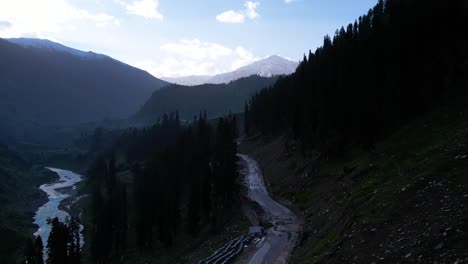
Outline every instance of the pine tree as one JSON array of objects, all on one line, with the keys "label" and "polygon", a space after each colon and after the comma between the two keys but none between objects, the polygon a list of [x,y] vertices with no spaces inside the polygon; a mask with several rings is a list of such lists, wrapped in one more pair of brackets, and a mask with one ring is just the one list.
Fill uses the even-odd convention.
[{"label": "pine tree", "polygon": [[35,240],[34,247],[34,253],[36,260],[36,264],[44,264],[44,257],[43,253],[44,247],[43,242],[41,236],[37,236]]},{"label": "pine tree", "polygon": [[24,263],[27,264],[35,264],[36,262],[36,257],[34,253],[34,248],[33,243],[31,238],[29,238],[26,242],[26,244],[24,256]]},{"label": "pine tree", "polygon": [[51,222],[51,231],[48,239],[47,250],[48,257],[47,260],[47,264],[59,264],[68,263],[68,250],[67,246],[70,238],[67,226],[63,223],[58,220],[58,218],[54,218]]},{"label": "pine tree", "polygon": [[80,226],[78,221],[74,218],[73,218],[68,221],[67,226],[69,234],[68,256],[70,264],[77,264],[81,263],[81,255]]},{"label": "pine tree", "polygon": [[249,117],[250,119],[249,111],[249,107],[247,102],[245,103],[244,112],[244,132],[246,136],[249,136],[250,134],[250,122]]}]

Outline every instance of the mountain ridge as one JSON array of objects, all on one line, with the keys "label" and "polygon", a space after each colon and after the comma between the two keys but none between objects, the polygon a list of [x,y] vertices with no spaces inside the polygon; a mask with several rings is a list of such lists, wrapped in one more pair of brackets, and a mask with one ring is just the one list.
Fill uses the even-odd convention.
[{"label": "mountain ridge", "polygon": [[40,40],[41,45],[48,44],[52,45],[53,49],[49,48],[29,46],[25,47],[0,38],[0,84],[0,116],[2,135],[7,138],[13,136],[19,140],[38,138],[39,130],[46,134],[52,129],[106,119],[118,119],[130,117],[151,95],[155,91],[169,83],[154,77],[147,72],[123,63],[104,55],[95,56],[94,53],[84,53],[92,55],[85,58],[76,54],[76,50],[56,43]]},{"label": "mountain ridge", "polygon": [[238,113],[242,111],[247,100],[253,95],[262,89],[271,86],[280,78],[276,76],[270,77],[263,77],[256,75],[247,77],[244,77],[226,84],[205,84],[193,86],[184,86],[176,84],[167,86],[153,93],[152,95],[140,109],[131,119],[132,122],[141,123],[153,123],[164,114],[178,111],[181,119],[190,121],[196,115],[205,110],[209,119],[229,114],[229,112]]},{"label": "mountain ridge", "polygon": [[292,74],[300,63],[289,60],[277,55],[273,55],[266,58],[259,60],[230,72],[223,73],[211,76],[203,75],[194,75],[178,77],[160,77],[164,80],[176,84],[191,86],[206,84],[222,84],[237,80],[244,77],[248,77],[253,75],[257,75],[261,77],[268,77]]},{"label": "mountain ridge", "polygon": [[89,59],[102,59],[106,58],[111,59],[117,61],[109,56],[102,54],[97,53],[90,51],[84,51],[66,46],[60,43],[55,42],[47,39],[25,38],[6,38],[7,41],[21,46],[24,48],[36,48],[47,49],[50,51],[58,51],[63,52],[84,58]]}]

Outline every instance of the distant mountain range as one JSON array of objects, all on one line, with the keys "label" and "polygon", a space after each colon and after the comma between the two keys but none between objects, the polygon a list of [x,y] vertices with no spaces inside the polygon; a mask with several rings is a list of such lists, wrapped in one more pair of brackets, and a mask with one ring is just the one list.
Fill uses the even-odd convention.
[{"label": "distant mountain range", "polygon": [[[297,63],[278,56],[272,56],[240,68],[232,72],[211,76],[191,76],[186,78],[161,80],[142,70],[133,67],[102,54],[78,50],[44,39],[16,38],[14,39],[0,39],[0,138],[7,141],[19,141],[29,145],[38,140],[50,140],[53,131],[66,127],[73,127],[82,123],[100,123],[104,120],[126,119],[131,116],[131,122],[153,122],[164,113],[179,110],[181,118],[190,120],[201,111],[206,110],[210,118],[226,114],[231,110],[235,113],[243,110],[244,103],[252,94],[265,87],[273,85],[279,75],[289,74],[295,71]],[[191,87],[176,85],[170,85],[169,82],[190,85],[205,83],[212,83]],[[159,91],[164,86],[168,87]]]},{"label": "distant mountain range", "polygon": [[295,71],[298,65],[298,62],[288,60],[279,56],[274,55],[267,58],[242,67],[234,71],[212,76],[191,76],[171,78],[172,77],[162,77],[161,79],[172,83],[190,86],[204,84],[218,84],[227,83],[245,77],[256,75],[263,77],[268,77],[291,74]]},{"label": "distant mountain range", "polygon": [[34,39],[12,39],[8,40],[0,39],[0,137],[7,138],[12,135],[25,138],[37,136],[41,128],[55,128],[63,126],[71,126],[84,122],[108,119],[126,118],[136,112],[151,95],[155,91],[169,83],[154,77],[146,72],[123,63],[104,55],[76,50],[48,40]]},{"label": "distant mountain range", "polygon": [[263,88],[271,86],[277,81],[278,76],[268,77],[263,77],[256,75],[235,80],[227,84],[206,84],[194,86],[171,85],[154,92],[151,97],[131,120],[134,123],[151,123],[155,121],[164,114],[172,112],[179,111],[180,118],[191,122],[192,118],[205,110],[209,118],[213,118],[226,115],[230,112],[235,113],[243,112],[245,104],[250,97]]}]

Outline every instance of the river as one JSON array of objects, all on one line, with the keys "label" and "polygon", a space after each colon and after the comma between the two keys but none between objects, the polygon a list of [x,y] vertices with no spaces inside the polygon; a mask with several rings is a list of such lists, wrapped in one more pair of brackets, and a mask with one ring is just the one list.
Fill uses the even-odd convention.
[{"label": "river", "polygon": [[[46,250],[47,242],[52,227],[47,223],[47,219],[51,219],[58,217],[63,222],[70,216],[67,212],[59,208],[61,202],[65,199],[71,196],[76,187],[76,183],[82,181],[82,176],[71,171],[54,168],[46,168],[56,173],[60,179],[56,182],[44,184],[38,187],[48,195],[48,201],[37,210],[34,218],[34,222],[38,227],[37,231],[34,234],[34,236],[41,236],[44,246],[44,256],[46,256]],[[85,241],[81,238],[82,243]],[[80,226],[81,230],[84,227]]]}]

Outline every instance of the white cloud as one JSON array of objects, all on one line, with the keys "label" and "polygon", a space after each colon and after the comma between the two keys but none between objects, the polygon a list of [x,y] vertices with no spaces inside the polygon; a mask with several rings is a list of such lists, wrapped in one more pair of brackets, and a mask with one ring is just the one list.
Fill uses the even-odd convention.
[{"label": "white cloud", "polygon": [[141,16],[148,19],[157,19],[161,20],[163,19],[163,15],[158,11],[159,4],[159,0],[138,0],[129,4],[129,3],[124,2],[120,1],[119,3],[123,5],[126,9],[128,14],[137,15],[137,16]]},{"label": "white cloud", "polygon": [[259,2],[247,1],[246,1],[244,5],[246,8],[245,13],[247,17],[251,19],[255,19],[255,18],[259,17],[259,15],[256,11],[257,7],[261,4]]},{"label": "white cloud", "polygon": [[250,1],[246,1],[244,4],[245,8],[246,9],[238,11],[230,10],[222,13],[216,16],[216,18],[219,22],[228,23],[244,23],[245,19],[247,18],[253,20],[259,17],[259,15],[256,10],[260,4],[259,2]]},{"label": "white cloud", "polygon": [[0,30],[5,29],[11,27],[11,23],[7,21],[0,21]]},{"label": "white cloud", "polygon": [[248,50],[241,46],[240,46],[235,49],[235,52],[237,56],[237,57],[232,63],[231,70],[234,70],[241,67],[249,64],[259,59],[253,55],[251,51]]},{"label": "white cloud", "polygon": [[242,13],[231,10],[222,13],[216,16],[216,19],[221,22],[226,23],[243,23],[245,19],[245,17]]},{"label": "white cloud", "polygon": [[116,18],[105,13],[92,13],[84,9],[78,8],[72,5],[65,0],[44,0],[38,1],[18,0],[2,1],[0,11],[0,21],[9,21],[9,27],[0,28],[0,37],[12,37],[31,36],[38,37],[46,37],[51,33],[56,33],[66,31],[75,30],[78,22],[83,23],[90,23],[97,27],[103,27],[111,25],[119,25],[120,21]]},{"label": "white cloud", "polygon": [[259,59],[252,54],[249,50],[241,46],[233,48],[226,47],[220,44],[211,42],[204,42],[197,39],[181,40],[177,42],[167,43],[160,46],[160,51],[162,55],[160,60],[151,60],[145,59],[135,62],[134,65],[147,71],[157,77],[175,77],[195,75],[213,75],[231,71],[251,63]]},{"label": "white cloud", "polygon": [[206,42],[202,42],[196,38],[192,40],[182,40],[176,43],[169,43],[165,44],[160,47],[161,51],[168,54],[174,54],[174,55],[186,57],[193,60],[202,60],[206,59],[210,60],[229,55],[232,53],[232,50],[221,45],[216,43]]}]

